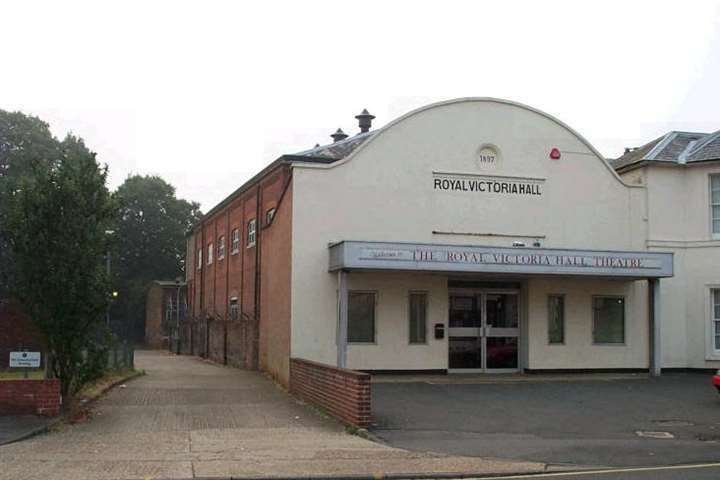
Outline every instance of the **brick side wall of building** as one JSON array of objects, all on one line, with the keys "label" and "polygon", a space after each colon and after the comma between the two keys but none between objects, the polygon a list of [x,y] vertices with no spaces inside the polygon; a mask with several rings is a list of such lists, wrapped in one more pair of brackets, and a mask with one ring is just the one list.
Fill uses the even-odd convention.
[{"label": "brick side wall of building", "polygon": [[369,374],[335,367],[307,360],[292,358],[290,362],[290,392],[308,402],[315,404],[342,422],[355,427],[366,428],[370,426],[371,420],[371,383]]},{"label": "brick side wall of building", "polygon": [[[23,350],[44,352],[44,345],[43,336],[26,315],[22,312],[21,308],[17,303],[6,300],[0,300],[0,371],[9,369],[9,356],[10,352]],[[42,355],[43,363],[45,355]]]},{"label": "brick side wall of building", "polygon": [[[266,216],[269,209],[279,207],[282,194],[290,179],[289,166],[282,166],[269,172],[252,185],[239,192],[201,221],[188,240],[187,259],[193,259],[187,264],[188,299],[190,303],[188,325],[182,328],[181,352],[204,356],[215,361],[244,368],[272,368],[273,375],[287,382],[289,367],[280,365],[274,361],[276,354],[273,348],[266,349],[265,359],[273,358],[260,367],[261,322],[264,317],[262,309],[262,285],[276,292],[280,289],[279,283],[286,280],[289,293],[289,232],[275,234],[276,221],[266,225]],[[273,324],[280,320],[288,331],[284,333],[272,328],[267,332],[280,338],[280,350],[287,357],[289,353],[289,300],[287,302],[287,321],[277,319],[279,313],[270,308],[273,319],[266,321]],[[256,245],[248,245],[248,227],[251,219],[256,219]],[[266,237],[270,237],[272,248],[281,247],[279,253],[286,265],[278,265],[267,245]],[[263,258],[277,268],[284,269],[279,277],[262,266]],[[236,228],[240,233],[240,245],[235,253],[232,247],[232,233]],[[236,318],[231,318],[229,306],[231,299],[236,299],[239,313]],[[225,258],[219,258],[218,245],[223,240],[225,247]],[[212,262],[208,264],[208,249],[212,244]],[[202,265],[198,268],[198,251],[202,251]],[[274,279],[268,283],[262,278],[270,274]],[[283,247],[277,243],[288,238],[288,245]],[[205,324],[207,318],[212,319],[209,329]],[[262,264],[258,275],[258,263]]]},{"label": "brick side wall of building", "polygon": [[21,380],[10,380],[0,382],[0,415],[9,415],[32,414],[48,416],[59,416],[61,406],[60,383],[58,379],[35,380]]},{"label": "brick side wall of building", "polygon": [[278,381],[285,386],[289,386],[290,367],[289,362],[290,353],[291,283],[292,218],[292,185],[289,185],[282,198],[282,203],[278,205],[271,225],[263,229],[263,241],[261,247],[261,287],[259,360],[261,369],[268,372]]}]

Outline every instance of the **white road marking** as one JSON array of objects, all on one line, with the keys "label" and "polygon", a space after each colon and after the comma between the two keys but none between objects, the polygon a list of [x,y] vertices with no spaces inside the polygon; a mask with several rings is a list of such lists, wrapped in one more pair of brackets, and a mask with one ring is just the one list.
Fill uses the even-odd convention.
[{"label": "white road marking", "polygon": [[504,480],[534,478],[548,478],[561,477],[578,476],[597,475],[622,473],[645,472],[671,470],[685,470],[707,468],[720,468],[720,463],[706,463],[708,464],[679,465],[648,467],[618,468],[613,469],[591,470],[559,472],[544,473],[526,474],[508,476],[486,477],[480,477],[484,480]]}]

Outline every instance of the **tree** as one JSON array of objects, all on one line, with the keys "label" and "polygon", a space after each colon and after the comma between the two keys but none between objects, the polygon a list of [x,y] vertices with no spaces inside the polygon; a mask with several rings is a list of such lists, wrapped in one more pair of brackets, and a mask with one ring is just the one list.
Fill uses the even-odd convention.
[{"label": "tree", "polygon": [[7,202],[6,235],[15,263],[13,291],[34,323],[45,335],[49,352],[50,367],[61,382],[62,395],[67,396],[75,393],[81,382],[80,377],[84,363],[83,354],[93,347],[98,329],[102,324],[109,300],[109,290],[103,260],[106,249],[106,230],[110,227],[115,211],[111,197],[106,187],[106,169],[97,164],[94,153],[90,152],[79,138],[68,136],[61,142],[55,141],[57,156],[48,159],[42,152],[21,156],[21,164],[26,170],[4,195]]},{"label": "tree", "polygon": [[158,279],[173,279],[184,274],[186,234],[201,216],[199,204],[176,198],[174,187],[159,177],[134,175],[127,178],[114,194],[119,207],[119,212],[115,232],[115,246],[113,258],[113,284],[119,292],[118,299],[112,310],[113,322],[121,322],[128,338],[139,341],[144,338],[145,297],[149,283]]},{"label": "tree", "polygon": [[0,109],[0,299],[10,296],[11,276],[13,269],[12,253],[8,243],[7,234],[7,223],[8,207],[12,194],[16,191],[21,178],[30,172],[32,161],[38,162],[48,165],[52,165],[60,159],[59,145],[56,139],[51,134],[48,124],[38,118],[25,115],[19,112],[7,112]]}]

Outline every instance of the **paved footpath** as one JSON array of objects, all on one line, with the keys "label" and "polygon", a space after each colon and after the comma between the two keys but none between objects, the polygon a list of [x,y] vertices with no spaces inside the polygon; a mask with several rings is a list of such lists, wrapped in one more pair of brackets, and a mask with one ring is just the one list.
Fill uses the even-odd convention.
[{"label": "paved footpath", "polygon": [[156,351],[138,351],[136,355],[136,367],[147,371],[147,375],[131,381],[123,388],[116,388],[96,404],[92,418],[82,424],[64,425],[55,431],[13,444],[0,446],[0,479],[183,479],[209,477],[279,477],[421,473],[475,472],[479,473],[534,472],[545,470],[545,464],[440,455],[393,448],[346,433],[343,427],[295,400],[262,374],[212,364],[193,357],[178,356]]}]

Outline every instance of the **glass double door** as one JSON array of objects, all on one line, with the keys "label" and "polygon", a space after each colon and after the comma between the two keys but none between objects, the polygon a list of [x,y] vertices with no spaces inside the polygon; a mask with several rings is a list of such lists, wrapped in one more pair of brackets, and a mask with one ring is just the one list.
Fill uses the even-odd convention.
[{"label": "glass double door", "polygon": [[502,372],[518,370],[519,304],[519,297],[517,291],[483,290],[450,290],[449,303],[449,369],[455,371]]}]

